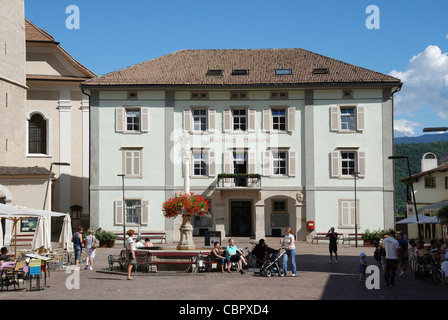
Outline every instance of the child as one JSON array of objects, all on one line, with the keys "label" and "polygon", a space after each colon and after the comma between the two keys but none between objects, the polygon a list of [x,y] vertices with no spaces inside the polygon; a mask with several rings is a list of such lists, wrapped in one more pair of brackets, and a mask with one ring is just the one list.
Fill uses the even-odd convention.
[{"label": "child", "polygon": [[360,271],[360,281],[365,281],[365,274],[367,266],[366,259],[366,255],[365,253],[361,253],[360,258],[359,273]]}]

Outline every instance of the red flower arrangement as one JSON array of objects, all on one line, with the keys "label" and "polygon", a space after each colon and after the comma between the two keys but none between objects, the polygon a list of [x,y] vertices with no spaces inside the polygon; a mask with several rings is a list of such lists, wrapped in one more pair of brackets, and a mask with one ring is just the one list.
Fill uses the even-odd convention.
[{"label": "red flower arrangement", "polygon": [[[209,203],[205,198],[200,195],[192,193],[185,193],[180,195],[176,195],[172,198],[163,203],[162,209],[163,213],[166,218],[176,218],[179,214],[188,215],[194,215],[201,216],[207,214],[209,209]],[[183,207],[185,209],[184,213],[182,210]]]}]

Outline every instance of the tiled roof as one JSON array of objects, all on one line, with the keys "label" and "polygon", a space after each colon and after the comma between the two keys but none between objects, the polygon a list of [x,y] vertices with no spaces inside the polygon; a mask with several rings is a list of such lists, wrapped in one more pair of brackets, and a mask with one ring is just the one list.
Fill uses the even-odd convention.
[{"label": "tiled roof", "polygon": [[75,59],[66,51],[62,47],[58,42],[56,42],[52,36],[32,23],[27,19],[25,19],[25,27],[26,41],[31,43],[36,42],[53,43],[60,52],[66,56],[68,60],[81,69],[86,75],[86,77],[80,78],[69,77],[59,78],[48,76],[41,76],[40,78],[37,76],[27,75],[27,80],[49,80],[72,81],[82,81],[96,77],[96,74],[91,71],[86,67],[80,63]]},{"label": "tiled roof", "polygon": [[26,41],[50,42],[55,43],[54,39],[50,34],[39,28],[33,24],[27,19],[25,19],[25,33]]},{"label": "tiled roof", "polygon": [[[437,172],[444,172],[448,171],[448,162],[446,162],[444,163],[433,169],[432,169],[412,175],[412,179],[414,179]],[[409,177],[407,177],[399,180],[402,182],[406,182],[410,180]]]},{"label": "tiled roof", "polygon": [[50,172],[45,168],[41,167],[16,167],[4,166],[0,166],[0,176],[7,175],[46,175],[48,176]]},{"label": "tiled roof", "polygon": [[[346,63],[302,49],[233,49],[211,50],[182,50],[119,70],[84,82],[82,86],[111,86],[130,85],[169,86],[173,85],[188,86],[196,86],[287,85],[303,85],[324,84],[328,85],[343,84],[378,84],[401,85],[401,81],[396,78]],[[275,75],[275,69],[291,69],[291,75]],[[233,69],[248,69],[248,75],[232,75]],[[313,74],[314,68],[328,68],[329,74]],[[208,70],[223,70],[222,75],[215,76],[207,75]]]}]

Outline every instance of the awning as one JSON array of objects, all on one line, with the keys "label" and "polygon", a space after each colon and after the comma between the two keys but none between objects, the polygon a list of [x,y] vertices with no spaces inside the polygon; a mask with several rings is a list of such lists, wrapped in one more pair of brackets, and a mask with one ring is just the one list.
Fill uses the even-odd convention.
[{"label": "awning", "polygon": [[444,200],[424,207],[418,209],[419,212],[424,211],[437,211],[446,206],[448,206],[448,200]]}]

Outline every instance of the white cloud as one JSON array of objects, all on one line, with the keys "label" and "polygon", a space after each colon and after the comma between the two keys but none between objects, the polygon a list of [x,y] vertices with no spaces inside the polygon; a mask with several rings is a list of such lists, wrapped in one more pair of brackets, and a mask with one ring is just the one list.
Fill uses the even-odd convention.
[{"label": "white cloud", "polygon": [[394,70],[389,74],[402,80],[403,84],[402,90],[395,95],[395,111],[396,115],[404,114],[412,116],[414,111],[421,109],[425,106],[429,106],[437,112],[440,117],[448,118],[448,53],[443,53],[439,47],[434,45],[430,45],[422,52],[410,59],[408,67],[406,71],[398,71]]},{"label": "white cloud", "polygon": [[415,127],[421,126],[419,125],[421,124],[405,119],[399,119],[394,121],[394,125],[395,137],[408,136],[413,136],[415,133]]}]

